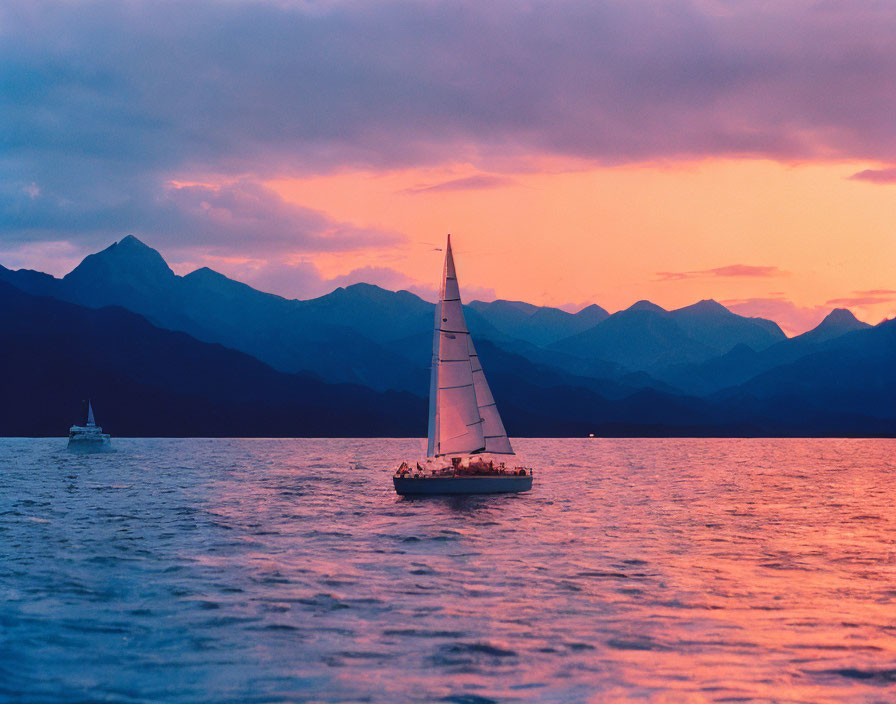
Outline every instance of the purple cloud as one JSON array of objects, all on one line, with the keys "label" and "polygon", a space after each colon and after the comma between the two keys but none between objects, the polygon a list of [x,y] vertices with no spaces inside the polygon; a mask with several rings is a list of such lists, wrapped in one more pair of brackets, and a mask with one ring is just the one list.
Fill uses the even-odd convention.
[{"label": "purple cloud", "polygon": [[404,192],[412,194],[489,189],[515,184],[514,179],[504,176],[485,174],[479,174],[473,176],[451,180],[437,184],[408,189]]},{"label": "purple cloud", "polygon": [[724,300],[720,302],[731,311],[737,314],[749,317],[760,317],[774,320],[789,335],[793,336],[807,331],[817,326],[831,310],[826,306],[799,306],[784,297],[772,296]]},{"label": "purple cloud", "polygon": [[769,277],[785,275],[785,271],[776,266],[756,266],[740,264],[736,264],[711,269],[680,272],[657,272],[657,280],[662,281],[717,277],[723,278],[734,277]]},{"label": "purple cloud", "polygon": [[0,197],[0,237],[15,247],[30,242],[63,242],[83,255],[131,232],[173,252],[201,246],[206,253],[222,256],[251,253],[251,256],[348,251],[399,244],[405,239],[403,235],[338,221],[318,211],[293,204],[266,186],[252,181],[238,181],[217,186],[199,184],[180,186],[168,183],[156,188],[146,182],[134,181],[127,185],[134,190],[127,194],[109,194],[105,197],[66,198],[49,189],[30,197],[3,215]]},{"label": "purple cloud", "polygon": [[858,180],[865,181],[877,184],[891,184],[896,183],[896,167],[883,169],[870,169],[855,173],[848,178],[851,180]]},{"label": "purple cloud", "polygon": [[896,301],[896,292],[889,291],[880,291],[858,292],[857,290],[856,295],[831,299],[826,302],[827,305],[840,306],[861,306],[872,305]]},{"label": "purple cloud", "polygon": [[[389,290],[407,290],[428,301],[436,301],[438,294],[436,288],[419,282],[405,273],[389,267],[367,266],[354,269],[347,273],[331,277],[324,276],[312,261],[300,261],[292,263],[274,260],[231,261],[211,257],[206,262],[208,266],[230,277],[244,282],[258,289],[290,298],[305,299],[321,296],[337,288],[359,283],[370,283]],[[465,287],[465,300],[495,300],[495,291],[491,288]],[[196,268],[196,262],[191,262],[189,266],[174,266],[176,270]]]},{"label": "purple cloud", "polygon": [[393,245],[405,239],[397,233],[358,227],[335,221],[320,212],[299,206],[285,200],[275,191],[250,181],[227,184],[221,186],[193,185],[167,188],[162,200],[162,211],[169,214],[167,225],[172,234],[190,231],[192,244],[205,244],[210,251],[231,251],[234,244],[250,240],[258,247],[296,252],[318,252],[355,250],[363,247]]},{"label": "purple cloud", "polygon": [[8,0],[2,18],[4,91],[15,99],[3,119],[8,147],[15,153],[42,146],[98,158],[138,156],[161,165],[214,162],[218,168],[318,169],[347,164],[397,165],[546,151],[607,162],[727,154],[784,157],[896,155],[895,98],[890,81],[896,67],[896,6],[867,0],[846,4],[681,2],[527,2],[385,2],[372,6],[359,0],[312,5],[274,1],[166,3],[99,0],[88,5]]},{"label": "purple cloud", "polygon": [[[719,2],[715,0],[570,2],[498,0],[487,4],[467,0],[289,3],[278,0],[198,0],[188,3],[98,0],[89,3],[7,0],[0,7],[0,133],[0,238],[9,241],[74,238],[94,244],[145,226],[153,233],[191,238],[186,222],[207,223],[181,196],[172,203],[164,184],[208,173],[246,185],[282,175],[316,173],[342,168],[391,168],[465,162],[495,173],[523,167],[532,155],[549,154],[599,164],[744,155],[782,160],[845,158],[896,162],[896,92],[891,87],[896,68],[896,4],[872,0],[838,3]],[[303,222],[274,217],[268,237],[284,239]]]}]

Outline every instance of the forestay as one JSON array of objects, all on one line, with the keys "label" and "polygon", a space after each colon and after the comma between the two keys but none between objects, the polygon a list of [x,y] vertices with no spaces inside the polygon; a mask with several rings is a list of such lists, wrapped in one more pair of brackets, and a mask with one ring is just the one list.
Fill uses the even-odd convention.
[{"label": "forestay", "polygon": [[440,299],[436,306],[430,393],[428,441],[428,456],[488,452],[514,454],[471,339],[464,317],[449,235],[447,245]]}]

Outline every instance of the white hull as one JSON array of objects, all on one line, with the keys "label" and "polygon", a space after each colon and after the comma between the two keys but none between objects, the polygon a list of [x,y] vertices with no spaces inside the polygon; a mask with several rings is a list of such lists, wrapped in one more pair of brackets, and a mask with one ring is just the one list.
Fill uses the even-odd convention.
[{"label": "white hull", "polygon": [[77,435],[69,437],[68,448],[70,451],[81,452],[107,452],[112,451],[110,436],[107,434],[97,435],[93,435],[77,436]]},{"label": "white hull", "polygon": [[394,476],[393,480],[396,492],[402,495],[459,495],[525,492],[532,488],[533,477],[531,472],[524,476],[513,475],[457,476],[418,477],[408,476],[402,477]]}]

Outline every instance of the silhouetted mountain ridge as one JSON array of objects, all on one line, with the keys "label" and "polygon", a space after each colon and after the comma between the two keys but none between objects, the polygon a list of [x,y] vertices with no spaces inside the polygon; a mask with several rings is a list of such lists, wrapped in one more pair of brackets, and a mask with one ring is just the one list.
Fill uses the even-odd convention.
[{"label": "silhouetted mountain ridge", "polygon": [[[0,422],[7,435],[60,435],[82,415],[81,400],[91,395],[105,429],[119,436],[421,436],[425,429],[427,403],[423,398],[400,392],[379,393],[357,385],[327,384],[312,376],[283,374],[245,354],[153,326],[143,317],[118,307],[92,309],[29,293],[0,282],[0,363],[8,373],[3,387],[14,402],[0,405]],[[896,377],[891,361],[896,342],[896,323],[851,333],[829,349],[800,360],[784,379],[760,378],[723,398],[701,399],[644,389],[628,394],[624,388],[597,387],[597,382],[563,377],[487,342],[479,344],[484,364],[491,368],[491,385],[511,435],[562,436],[594,433],[606,435],[692,435],[893,434],[896,429],[896,411],[892,402]],[[827,377],[817,395],[813,379]],[[871,413],[862,400],[870,395],[874,403]]]},{"label": "silhouetted mountain ridge", "polygon": [[[879,433],[889,417],[881,410],[888,383],[886,370],[873,371],[884,356],[867,352],[868,374],[854,375],[855,386],[840,420],[832,420],[838,409],[819,406],[806,383],[789,395],[815,414],[816,424],[801,424],[796,416],[785,418],[767,403],[776,388],[787,388],[787,375],[823,374],[824,364],[842,375],[844,357],[861,364],[864,342],[852,343],[853,336],[874,330],[845,310],[835,310],[814,330],[789,340],[773,321],[736,315],[713,299],[670,311],[644,300],[611,315],[595,304],[574,314],[520,301],[473,302],[466,308],[467,319],[502,411],[517,434],[600,432],[623,434],[742,434],[835,433],[867,423],[868,433]],[[12,282],[19,290],[95,308],[113,304],[143,316],[158,328],[184,332],[200,341],[244,352],[284,373],[310,372],[327,384],[356,383],[377,391],[408,390],[418,399],[427,395],[434,306],[408,291],[392,292],[371,284],[352,284],[315,299],[299,301],[265,293],[204,267],[182,277],[175,274],[157,251],[130,236],[85,260],[62,280],[34,271],[0,269],[0,281]],[[862,389],[874,378],[882,379],[883,396],[870,388],[868,409],[861,408]],[[872,337],[875,345],[887,346],[886,337]]]},{"label": "silhouetted mountain ridge", "polygon": [[160,329],[138,315],[117,307],[91,309],[47,297],[30,295],[5,283],[0,283],[0,359],[5,370],[4,393],[9,402],[0,405],[0,422],[6,435],[62,435],[81,414],[80,400],[92,396],[107,432],[133,436],[303,436],[419,434],[425,427],[426,403],[420,398],[397,392],[378,393],[362,386],[328,384],[308,374],[292,375],[281,373],[247,355],[218,345],[198,341],[184,333]]}]

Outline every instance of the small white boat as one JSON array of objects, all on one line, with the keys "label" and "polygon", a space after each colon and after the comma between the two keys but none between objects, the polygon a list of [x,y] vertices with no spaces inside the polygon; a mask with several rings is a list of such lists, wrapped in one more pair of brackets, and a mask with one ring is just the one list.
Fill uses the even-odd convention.
[{"label": "small white boat", "polygon": [[403,495],[439,495],[520,492],[532,489],[533,470],[500,459],[514,454],[465,322],[449,235],[447,244],[440,299],[436,305],[430,396],[427,458],[421,462],[403,462],[392,478],[396,492]]},{"label": "small white boat", "polygon": [[73,425],[70,429],[68,444],[70,450],[93,452],[107,451],[111,449],[110,435],[102,432],[102,428],[96,425],[91,402],[88,399],[88,412],[87,423],[83,426]]}]

